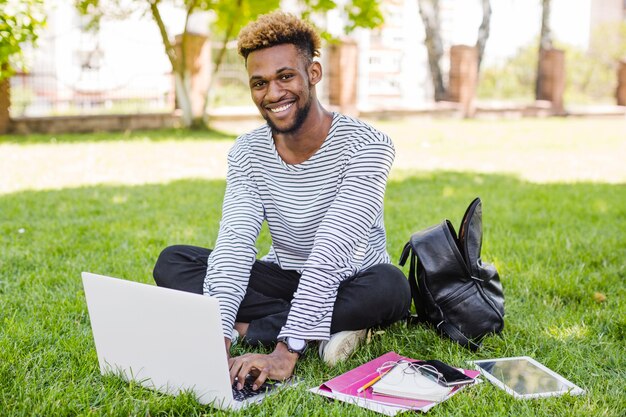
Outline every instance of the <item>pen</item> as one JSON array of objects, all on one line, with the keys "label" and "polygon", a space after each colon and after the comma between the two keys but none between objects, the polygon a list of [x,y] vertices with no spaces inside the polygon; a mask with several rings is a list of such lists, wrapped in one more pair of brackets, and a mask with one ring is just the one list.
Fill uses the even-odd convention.
[{"label": "pen", "polygon": [[357,389],[357,393],[360,393],[364,391],[370,387],[379,380],[381,379],[381,375],[379,375],[374,378],[361,387]]},{"label": "pen", "polygon": [[360,393],[364,391],[373,385],[383,377],[381,376],[383,376],[391,370],[391,368],[383,373],[378,375],[374,378],[361,387],[357,389],[357,393]]}]

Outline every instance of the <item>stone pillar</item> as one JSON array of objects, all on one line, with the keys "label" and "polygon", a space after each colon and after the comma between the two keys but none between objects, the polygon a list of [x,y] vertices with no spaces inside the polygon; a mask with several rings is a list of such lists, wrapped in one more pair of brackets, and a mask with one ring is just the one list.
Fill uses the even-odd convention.
[{"label": "stone pillar", "polygon": [[358,46],[356,42],[348,39],[329,45],[327,50],[328,56],[328,67],[325,72],[329,94],[328,96],[329,104],[338,108],[340,112],[349,115],[356,116],[358,112],[357,107],[358,64]]},{"label": "stone pillar", "polygon": [[[211,44],[207,36],[188,33],[186,38],[185,55],[186,68],[190,76],[190,96],[193,118],[202,118],[203,116],[206,94],[208,90],[212,71],[211,50]],[[182,44],[182,35],[176,35],[176,46],[179,57]]]},{"label": "stone pillar", "polygon": [[563,50],[553,49],[542,50],[539,57],[540,61],[539,65],[540,77],[541,82],[539,86],[538,97],[539,100],[548,100],[551,104],[551,111],[555,114],[560,114],[564,113],[563,97],[565,86],[565,56]]},{"label": "stone pillar", "polygon": [[10,105],[10,78],[6,78],[0,82],[0,134],[4,134],[9,131],[10,119],[9,109]]},{"label": "stone pillar", "polygon": [[626,106],[626,60],[619,62],[617,79],[618,77],[618,83],[616,95],[617,97],[617,104],[621,106]]},{"label": "stone pillar", "polygon": [[461,45],[453,45],[450,50],[450,60],[449,83],[448,91],[450,101],[460,103],[461,105],[464,117],[472,117],[475,112],[475,100],[478,75],[478,69],[477,65],[478,59],[478,52],[476,47]]}]

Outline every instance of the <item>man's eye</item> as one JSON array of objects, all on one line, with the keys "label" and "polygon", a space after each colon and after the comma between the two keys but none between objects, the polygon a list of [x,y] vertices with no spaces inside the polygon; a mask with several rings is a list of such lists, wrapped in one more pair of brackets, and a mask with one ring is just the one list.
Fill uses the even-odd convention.
[{"label": "man's eye", "polygon": [[279,77],[283,80],[289,79],[293,77],[293,74],[284,74]]},{"label": "man's eye", "polygon": [[265,85],[265,82],[263,81],[257,81],[252,84],[253,88],[257,88],[261,87]]}]

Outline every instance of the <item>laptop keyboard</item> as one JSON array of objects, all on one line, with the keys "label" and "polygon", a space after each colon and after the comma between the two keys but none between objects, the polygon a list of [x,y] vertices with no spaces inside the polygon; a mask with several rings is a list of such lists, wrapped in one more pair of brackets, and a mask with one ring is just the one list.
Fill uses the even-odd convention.
[{"label": "laptop keyboard", "polygon": [[233,397],[235,401],[243,401],[250,398],[267,392],[274,388],[277,384],[270,382],[266,382],[261,385],[257,391],[253,390],[252,386],[255,380],[255,377],[248,377],[243,385],[243,389],[239,390],[236,388],[236,381],[232,387],[232,391]]}]

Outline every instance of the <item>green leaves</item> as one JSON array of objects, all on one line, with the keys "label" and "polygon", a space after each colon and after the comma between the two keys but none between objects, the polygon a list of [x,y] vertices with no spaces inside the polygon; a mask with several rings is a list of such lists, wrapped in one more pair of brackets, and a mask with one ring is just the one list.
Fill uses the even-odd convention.
[{"label": "green leaves", "polygon": [[[349,33],[359,27],[366,28],[374,28],[380,26],[385,21],[378,1],[372,0],[352,0],[345,3],[340,10],[341,14],[344,19],[344,25],[343,29],[345,33]],[[325,13],[338,8],[337,2],[331,0],[301,0],[302,11],[301,16],[306,19],[310,19],[316,15],[323,16]],[[327,30],[322,30],[322,37],[326,39],[331,39],[332,37]]]},{"label": "green leaves", "polygon": [[346,27],[346,32],[350,32],[358,27],[369,28],[375,28],[383,24],[384,18],[380,9],[378,2],[370,0],[354,0],[345,6],[345,10],[348,16],[350,22]]},{"label": "green leaves", "polygon": [[43,0],[0,0],[0,80],[7,78],[14,72],[14,69],[22,64],[22,46],[25,44],[34,44],[38,37],[38,32],[45,24],[45,14],[43,8]]},{"label": "green leaves", "polygon": [[268,13],[280,7],[280,0],[234,0],[230,1],[216,1],[212,8],[216,15],[216,19],[213,25],[214,36],[222,42],[225,36],[230,40],[235,38],[242,27],[251,21],[256,19],[259,15]]}]

